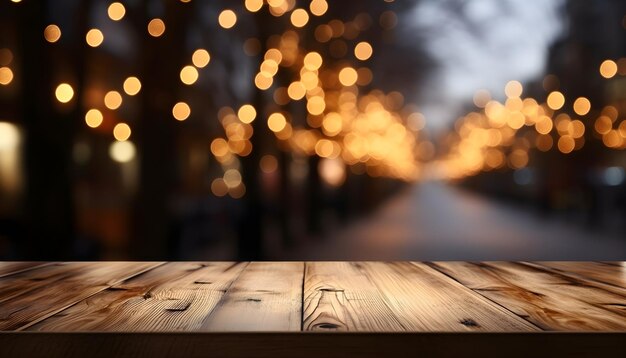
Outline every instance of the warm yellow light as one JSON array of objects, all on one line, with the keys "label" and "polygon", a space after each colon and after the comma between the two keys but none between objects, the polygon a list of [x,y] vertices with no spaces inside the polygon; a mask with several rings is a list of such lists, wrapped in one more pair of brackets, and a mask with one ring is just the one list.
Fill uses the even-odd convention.
[{"label": "warm yellow light", "polygon": [[271,59],[270,59],[263,61],[260,67],[260,70],[264,75],[269,76],[274,76],[278,71],[278,63]]},{"label": "warm yellow light", "polygon": [[273,48],[269,48],[264,55],[264,60],[272,60],[278,64],[280,64],[283,58],[282,54],[279,49]]},{"label": "warm yellow light", "polygon": [[293,26],[300,28],[304,26],[308,23],[309,19],[309,16],[306,10],[302,9],[295,9],[291,14],[291,15],[290,19]]},{"label": "warm yellow light", "polygon": [[521,83],[518,81],[510,81],[506,84],[505,89],[505,93],[507,97],[512,98],[517,98],[521,96],[523,91],[523,87]]},{"label": "warm yellow light", "polygon": [[104,39],[104,37],[102,33],[99,29],[92,29],[87,32],[86,37],[86,41],[89,46],[93,47],[97,47],[101,45]]},{"label": "warm yellow light", "polygon": [[228,144],[226,140],[222,138],[215,138],[211,143],[211,147],[210,145],[211,151],[215,157],[222,157],[226,156],[229,152],[229,148]]},{"label": "warm yellow light", "polygon": [[14,77],[14,75],[12,71],[9,67],[0,67],[0,85],[7,85],[11,83]]},{"label": "warm yellow light", "polygon": [[231,28],[236,24],[237,20],[237,16],[233,10],[227,9],[228,10],[224,10],[219,14],[218,21],[219,25],[224,28],[226,29],[230,29]]},{"label": "warm yellow light", "polygon": [[322,56],[319,53],[315,52],[309,52],[304,58],[303,63],[304,61],[304,66],[307,70],[314,71],[320,68],[323,62]]},{"label": "warm yellow light", "polygon": [[211,190],[214,195],[220,197],[222,197],[228,194],[228,188],[222,178],[217,178],[212,181],[211,186]]},{"label": "warm yellow light", "polygon": [[47,26],[44,30],[44,37],[48,42],[53,43],[57,42],[60,38],[62,34],[60,29],[57,25],[53,24]]},{"label": "warm yellow light", "polygon": [[266,74],[262,72],[259,72],[255,77],[255,83],[256,87],[262,90],[266,90],[270,88],[272,86],[273,82],[273,77]]},{"label": "warm yellow light", "polygon": [[563,107],[564,103],[565,103],[565,99],[564,95],[560,92],[556,91],[552,91],[548,96],[546,101],[548,106],[553,110],[557,110]]},{"label": "warm yellow light", "polygon": [[190,65],[183,67],[181,71],[180,72],[180,78],[183,83],[187,85],[191,85],[195,83],[197,81],[199,74],[196,68]]},{"label": "warm yellow light", "polygon": [[198,49],[193,53],[192,58],[192,62],[195,66],[199,68],[203,68],[207,66],[209,64],[210,60],[210,55],[208,51],[204,49]]},{"label": "warm yellow light", "polygon": [[241,122],[250,124],[249,123],[253,122],[256,117],[257,113],[256,110],[253,106],[249,104],[245,104],[240,107],[237,114]]},{"label": "warm yellow light", "polygon": [[320,139],[315,146],[315,151],[317,155],[323,158],[336,158],[339,153],[339,146],[334,142],[328,139]]},{"label": "warm yellow light", "polygon": [[272,155],[264,155],[261,159],[259,164],[260,166],[261,171],[265,173],[270,173],[275,172],[278,168],[278,162],[276,158]]},{"label": "warm yellow light", "polygon": [[574,138],[568,135],[563,135],[565,136],[560,137],[557,144],[559,151],[565,154],[572,152],[575,147],[575,142]]},{"label": "warm yellow light", "polygon": [[119,123],[114,127],[113,132],[113,134],[114,138],[118,141],[125,141],[129,139],[131,134],[131,130],[127,123]]},{"label": "warm yellow light", "polygon": [[280,113],[272,113],[268,118],[267,123],[270,130],[274,132],[278,132],[282,131],[285,127],[287,123],[286,119],[284,115]]},{"label": "warm yellow light", "polygon": [[575,138],[580,138],[584,135],[585,131],[585,126],[583,122],[579,120],[573,120],[569,125],[568,131],[571,136]]},{"label": "warm yellow light", "polygon": [[119,2],[114,2],[109,5],[109,6],[107,10],[108,15],[110,19],[114,21],[118,21],[122,19],[125,16],[126,10],[123,4]]},{"label": "warm yellow light", "polygon": [[299,81],[295,81],[290,84],[287,90],[288,95],[291,99],[295,100],[299,100],[303,98],[304,97],[306,93],[306,89],[303,83]]},{"label": "warm yellow light", "polygon": [[609,132],[612,128],[613,124],[612,123],[612,119],[607,116],[603,115],[599,117],[595,120],[594,126],[595,130],[600,134],[605,134]]},{"label": "warm yellow light", "polygon": [[610,130],[610,131],[603,135],[602,138],[603,143],[608,147],[612,148],[616,148],[622,145],[624,141],[624,139],[622,138],[617,130]]},{"label": "warm yellow light", "polygon": [[549,135],[538,135],[536,139],[536,143],[535,143],[538,149],[543,152],[546,152],[552,148],[553,144],[553,140],[551,136]]},{"label": "warm yellow light", "polygon": [[573,105],[573,110],[574,108],[575,113],[582,116],[588,114],[591,108],[591,104],[589,100],[584,97],[580,97],[575,100],[575,101]]},{"label": "warm yellow light", "polygon": [[85,115],[85,121],[88,126],[92,128],[95,128],[101,125],[103,121],[103,116],[101,112],[97,109],[90,109]]},{"label": "warm yellow light", "polygon": [[317,87],[319,83],[319,79],[316,73],[312,72],[304,72],[301,76],[300,83],[301,81],[307,91],[311,91]]},{"label": "warm yellow light", "polygon": [[123,88],[126,93],[131,96],[133,96],[139,93],[141,89],[141,84],[140,80],[136,77],[129,77],[124,81],[123,86]]},{"label": "warm yellow light", "polygon": [[148,24],[147,28],[150,35],[154,37],[159,37],[163,35],[166,29],[164,21],[159,18],[156,18],[151,20]]},{"label": "warm yellow light", "polygon": [[61,84],[57,86],[55,93],[57,100],[62,103],[68,103],[72,99],[74,95],[74,91],[71,85],[70,85],[66,83],[61,83]]},{"label": "warm yellow light", "polygon": [[331,186],[337,187],[341,186],[345,182],[346,176],[345,163],[338,158],[336,159],[330,159],[324,158],[319,161],[318,169],[320,176],[325,182]]},{"label": "warm yellow light", "polygon": [[308,99],[307,104],[307,110],[310,114],[314,115],[318,115],[322,114],[325,109],[325,102],[323,97],[317,96],[313,96]]},{"label": "warm yellow light", "polygon": [[601,63],[599,70],[601,76],[608,79],[614,77],[618,70],[618,67],[615,61],[611,60],[606,60]]},{"label": "warm yellow light", "polygon": [[104,99],[104,103],[106,107],[112,110],[116,110],[117,109],[121,106],[122,102],[122,97],[120,93],[116,91],[110,91],[105,95]]},{"label": "warm yellow light", "polygon": [[256,12],[260,10],[262,8],[263,4],[263,0],[245,0],[245,6],[248,11],[252,12]]},{"label": "warm yellow light", "polygon": [[342,129],[343,125],[343,121],[341,115],[335,112],[332,112],[327,114],[324,118],[322,122],[322,128],[325,134],[329,136],[334,136],[340,133]]},{"label": "warm yellow light", "polygon": [[225,183],[228,188],[234,188],[238,186],[242,183],[242,179],[241,174],[238,170],[234,169],[227,169],[223,175],[223,179]]},{"label": "warm yellow light", "polygon": [[321,16],[325,14],[327,12],[328,8],[328,4],[326,0],[312,0],[309,7],[312,14],[316,16]]},{"label": "warm yellow light", "polygon": [[347,86],[351,86],[355,84],[358,78],[358,76],[357,71],[350,67],[344,67],[339,73],[339,80],[342,85]]},{"label": "warm yellow light", "polygon": [[547,134],[552,130],[553,126],[553,124],[551,118],[547,116],[542,116],[535,124],[535,128],[538,133],[543,134]]},{"label": "warm yellow light", "polygon": [[367,42],[360,42],[355,46],[354,53],[356,58],[362,61],[364,61],[368,59],[372,56],[373,50],[372,46]]},{"label": "warm yellow light", "polygon": [[121,163],[126,163],[131,161],[134,159],[136,151],[134,144],[130,141],[115,141],[110,145],[109,150],[109,154],[114,161]]},{"label": "warm yellow light", "polygon": [[514,149],[509,156],[509,162],[514,169],[517,169],[525,167],[528,163],[528,155],[526,151],[522,149]]},{"label": "warm yellow light", "polygon": [[173,106],[172,113],[174,118],[179,121],[183,121],[185,120],[190,116],[191,112],[190,106],[187,103],[183,102],[178,102]]}]

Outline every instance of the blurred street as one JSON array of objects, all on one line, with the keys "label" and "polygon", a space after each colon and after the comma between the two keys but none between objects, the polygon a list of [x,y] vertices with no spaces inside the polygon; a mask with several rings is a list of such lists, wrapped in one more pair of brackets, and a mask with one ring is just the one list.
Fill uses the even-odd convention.
[{"label": "blurred street", "polygon": [[326,0],[165,1],[81,0],[0,0],[0,260],[383,260],[626,260],[626,0],[478,0],[330,2]]},{"label": "blurred street", "polygon": [[586,229],[580,220],[570,220],[564,217],[543,216],[535,211],[501,202],[455,187],[437,182],[426,182],[407,189],[384,204],[375,212],[336,234],[325,237],[323,241],[302,248],[296,252],[284,255],[294,259],[329,260],[561,260],[621,260],[626,254],[626,241],[620,238],[617,233],[602,234]]}]

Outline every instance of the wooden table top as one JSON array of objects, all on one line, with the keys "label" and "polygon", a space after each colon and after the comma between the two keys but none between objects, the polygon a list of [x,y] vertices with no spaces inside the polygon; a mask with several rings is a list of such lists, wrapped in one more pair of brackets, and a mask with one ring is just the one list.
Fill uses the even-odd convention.
[{"label": "wooden table top", "polygon": [[626,262],[53,262],[2,262],[0,266],[0,331],[91,332],[288,332],[311,331],[386,332],[528,332],[551,331],[586,332],[626,332]]}]

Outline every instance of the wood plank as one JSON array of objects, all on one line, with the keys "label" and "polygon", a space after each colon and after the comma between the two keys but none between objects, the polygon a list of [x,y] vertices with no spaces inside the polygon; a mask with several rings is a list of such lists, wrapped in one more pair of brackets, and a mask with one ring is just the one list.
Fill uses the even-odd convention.
[{"label": "wood plank", "polygon": [[359,263],[353,262],[307,262],[305,267],[304,288],[303,331],[405,331],[406,329],[388,306],[376,287],[358,267]]},{"label": "wood plank", "polygon": [[364,262],[359,264],[360,270],[365,273],[384,297],[387,303],[404,327],[411,331],[484,332],[507,332],[536,331],[537,327],[470,290],[440,273],[421,263],[399,262]]},{"label": "wood plank", "polygon": [[[610,285],[626,290],[626,262],[614,262],[610,263],[600,262],[557,261],[542,261],[540,262],[531,262],[528,264],[536,264],[548,268],[554,269],[563,274],[577,277]],[[621,292],[626,292],[622,290]]]},{"label": "wood plank", "polygon": [[12,262],[0,262],[0,277],[2,277],[29,270],[45,265],[49,265],[51,263],[38,261],[26,262],[20,262],[14,261]]},{"label": "wood plank", "polygon": [[548,330],[577,331],[622,331],[626,329],[626,297],[595,287],[591,282],[562,275],[557,275],[518,263],[502,262],[475,263],[461,262],[434,262],[432,266],[482,295],[498,303],[542,328]]},{"label": "wood plank", "polygon": [[208,316],[232,283],[248,263],[216,262],[172,262],[157,268],[137,277],[120,283],[73,306],[68,309],[33,326],[31,330],[48,331],[173,331],[196,330],[200,328],[204,320]]},{"label": "wood plank", "polygon": [[304,262],[251,262],[233,284],[203,325],[202,330],[215,331],[300,331],[302,315],[302,287],[304,275]]},{"label": "wood plank", "polygon": [[82,300],[107,288],[121,280],[131,277],[159,265],[161,263],[147,262],[101,262],[97,263],[81,262],[57,263],[12,275],[0,278],[0,330],[17,330],[25,328]]}]

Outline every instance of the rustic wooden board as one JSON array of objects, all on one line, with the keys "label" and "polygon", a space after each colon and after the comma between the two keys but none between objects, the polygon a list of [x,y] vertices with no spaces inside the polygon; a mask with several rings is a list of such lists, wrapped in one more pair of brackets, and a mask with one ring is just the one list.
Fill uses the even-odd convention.
[{"label": "rustic wooden board", "polygon": [[160,264],[152,262],[103,262],[99,263],[79,262],[71,263],[57,263],[45,266],[0,278],[0,330],[18,330],[23,329],[49,316],[59,312],[101,291],[122,280],[133,276]]},{"label": "rustic wooden board", "polygon": [[307,262],[305,271],[304,284],[303,330],[308,331],[405,331],[406,329],[387,304],[377,288],[359,268],[360,263],[352,262]]},{"label": "rustic wooden board", "polygon": [[201,329],[211,331],[300,331],[302,315],[302,286],[304,271],[304,262],[251,262],[232,285],[208,318]]},{"label": "rustic wooden board", "polygon": [[415,262],[182,262],[164,263],[148,262],[71,262],[67,263],[0,263],[6,275],[0,277],[0,331],[22,330],[52,332],[190,332],[296,332],[300,331],[403,332],[533,332],[540,330],[565,331],[626,332],[626,288],[623,262],[486,262],[482,263],[452,262],[419,263]]},{"label": "rustic wooden board", "polygon": [[377,290],[385,297],[385,301],[404,326],[411,331],[434,331],[463,332],[474,331],[478,332],[491,331],[507,332],[534,331],[539,330],[535,326],[488,300],[442,274],[421,263],[399,262],[388,263],[378,262],[365,262],[360,264],[361,271],[365,273],[374,284]]},{"label": "rustic wooden board", "polygon": [[33,330],[52,331],[182,331],[197,330],[219,301],[232,283],[243,270],[248,263],[216,262],[178,262],[163,265],[135,278],[127,280],[85,300],[74,306],[32,327]]},{"label": "rustic wooden board", "polygon": [[2,277],[21,272],[36,268],[37,267],[45,265],[49,265],[51,263],[34,261],[32,262],[0,262],[0,277]]},{"label": "rustic wooden board", "polygon": [[579,331],[626,331],[626,297],[596,287],[592,282],[563,275],[558,275],[523,264],[506,262],[471,263],[466,262],[434,262],[432,266],[468,287],[514,312],[540,327],[546,330]]}]

